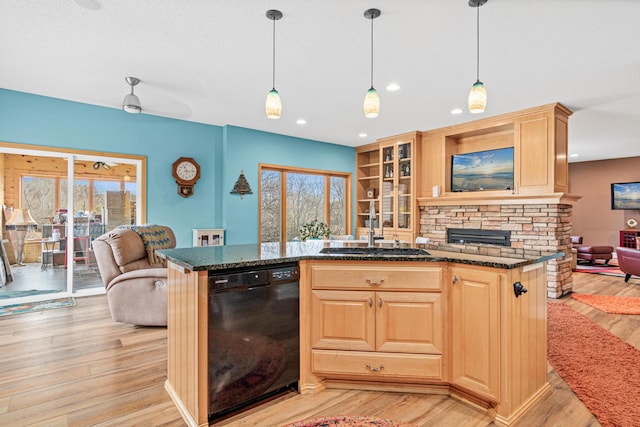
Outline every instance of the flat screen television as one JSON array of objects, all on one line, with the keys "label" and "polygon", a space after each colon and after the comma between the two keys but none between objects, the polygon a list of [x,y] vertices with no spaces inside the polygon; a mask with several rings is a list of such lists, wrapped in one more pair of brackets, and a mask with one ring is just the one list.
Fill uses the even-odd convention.
[{"label": "flat screen television", "polygon": [[625,183],[611,183],[611,208],[614,210],[640,210],[640,182],[629,182]]},{"label": "flat screen television", "polygon": [[470,153],[452,155],[451,176],[451,192],[458,192],[496,190],[509,190],[513,189],[514,183],[514,147],[496,149]]}]

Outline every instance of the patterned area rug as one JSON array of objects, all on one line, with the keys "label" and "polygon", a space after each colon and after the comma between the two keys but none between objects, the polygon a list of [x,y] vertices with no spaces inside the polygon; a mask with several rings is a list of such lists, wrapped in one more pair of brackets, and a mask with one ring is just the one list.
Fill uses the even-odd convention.
[{"label": "patterned area rug", "polygon": [[284,427],[416,427],[413,424],[390,420],[373,417],[359,416],[334,416],[330,417],[321,417],[308,419],[303,421],[298,421],[287,425]]},{"label": "patterned area rug", "polygon": [[548,360],[556,371],[597,418],[603,427],[639,426],[640,417],[640,360],[640,351],[594,323],[586,317],[578,313],[563,303],[548,303]]},{"label": "patterned area rug", "polygon": [[617,264],[617,260],[613,259],[608,264],[596,263],[593,265],[578,263],[576,267],[576,271],[582,273],[600,274],[613,276],[624,277],[625,275],[619,268]]},{"label": "patterned area rug", "polygon": [[6,316],[14,314],[19,314],[45,310],[72,306],[76,306],[75,300],[70,297],[66,298],[62,298],[51,300],[9,305],[0,307],[0,316]]},{"label": "patterned area rug", "polygon": [[596,295],[573,293],[572,292],[571,297],[581,302],[600,310],[608,313],[638,315],[640,314],[640,297],[631,297],[602,295]]}]

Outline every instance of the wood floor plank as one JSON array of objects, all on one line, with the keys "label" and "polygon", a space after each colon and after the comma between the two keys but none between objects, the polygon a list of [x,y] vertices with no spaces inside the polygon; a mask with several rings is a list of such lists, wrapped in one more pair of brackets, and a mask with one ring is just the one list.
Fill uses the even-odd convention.
[{"label": "wood floor plank", "polygon": [[[166,329],[138,327],[116,323],[111,320],[105,296],[76,298],[77,306],[34,313],[0,317],[0,426],[76,427],[83,426],[115,427],[126,426],[176,427],[185,425],[163,387],[166,376]],[[444,395],[431,395],[328,389],[316,394],[302,395],[293,392],[211,424],[216,427],[239,426],[275,427],[311,417],[346,414],[369,415],[410,422],[420,427],[449,426],[475,427],[492,425],[488,416],[476,408]],[[548,375],[552,391],[523,418],[522,426],[600,426],[598,422],[555,371],[550,366]],[[640,350],[640,316],[614,315],[605,313],[565,296],[561,301]],[[574,292],[615,295],[640,296],[640,279],[633,279],[627,284],[619,277],[579,273],[574,275]]]}]

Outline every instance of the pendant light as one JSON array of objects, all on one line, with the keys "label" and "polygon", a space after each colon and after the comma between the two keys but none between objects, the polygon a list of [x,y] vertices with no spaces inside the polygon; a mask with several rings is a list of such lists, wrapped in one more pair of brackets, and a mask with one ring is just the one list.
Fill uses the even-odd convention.
[{"label": "pendant light", "polygon": [[479,7],[483,5],[489,0],[469,0],[468,4],[471,7],[475,7],[477,12],[477,39],[476,52],[477,54],[476,81],[473,85],[469,94],[468,101],[468,106],[470,113],[482,113],[485,111],[487,102],[487,94],[483,83],[479,79]]},{"label": "pendant light", "polygon": [[267,18],[273,21],[273,50],[272,54],[273,58],[272,79],[272,89],[267,96],[265,108],[267,118],[272,119],[280,119],[282,107],[280,95],[275,88],[275,61],[276,55],[275,40],[275,26],[276,20],[280,20],[283,16],[282,12],[275,10],[269,10],[265,13]]},{"label": "pendant light", "polygon": [[364,113],[366,118],[374,118],[378,117],[380,109],[380,102],[379,97],[373,83],[373,66],[374,60],[373,37],[373,20],[379,17],[382,12],[378,9],[373,8],[365,11],[363,16],[367,19],[371,20],[371,83],[370,88],[367,92],[364,99]]},{"label": "pendant light", "polygon": [[125,77],[125,81],[131,86],[131,93],[126,95],[124,99],[122,108],[125,112],[135,114],[141,113],[141,104],[139,99],[134,93],[134,87],[141,81],[135,77]]}]

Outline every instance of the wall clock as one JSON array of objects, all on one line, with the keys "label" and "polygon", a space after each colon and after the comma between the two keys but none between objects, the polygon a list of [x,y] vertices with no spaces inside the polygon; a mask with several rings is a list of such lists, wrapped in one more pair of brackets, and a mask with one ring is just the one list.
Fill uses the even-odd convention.
[{"label": "wall clock", "polygon": [[172,174],[175,179],[178,186],[178,194],[183,197],[189,197],[194,194],[194,187],[200,176],[200,166],[193,158],[181,157],[175,161],[172,166]]}]

